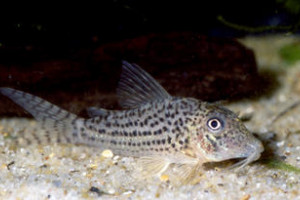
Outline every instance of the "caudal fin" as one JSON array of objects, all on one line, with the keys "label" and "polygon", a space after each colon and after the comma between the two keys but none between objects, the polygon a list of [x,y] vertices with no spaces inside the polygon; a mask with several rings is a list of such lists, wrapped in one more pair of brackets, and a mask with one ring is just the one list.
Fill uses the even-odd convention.
[{"label": "caudal fin", "polygon": [[77,116],[50,103],[40,98],[24,92],[10,88],[0,88],[0,92],[22,107],[27,111],[34,116],[35,119],[39,122],[41,127],[44,131],[39,134],[35,132],[31,133],[32,138],[26,138],[28,143],[32,142],[41,144],[42,143],[58,142],[59,143],[74,143],[72,135],[75,130],[75,121],[77,118]]}]

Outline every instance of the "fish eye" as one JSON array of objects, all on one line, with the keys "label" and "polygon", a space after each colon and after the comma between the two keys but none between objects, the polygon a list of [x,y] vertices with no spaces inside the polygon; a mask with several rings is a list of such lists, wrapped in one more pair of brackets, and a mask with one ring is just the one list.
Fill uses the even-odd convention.
[{"label": "fish eye", "polygon": [[223,121],[218,118],[217,118],[213,117],[215,118],[210,118],[207,122],[207,124],[208,128],[212,131],[217,131],[223,128],[224,124]]}]

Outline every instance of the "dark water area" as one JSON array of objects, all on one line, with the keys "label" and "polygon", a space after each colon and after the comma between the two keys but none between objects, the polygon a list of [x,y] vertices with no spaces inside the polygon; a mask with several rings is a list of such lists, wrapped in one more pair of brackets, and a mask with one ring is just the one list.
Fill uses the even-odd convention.
[{"label": "dark water area", "polygon": [[[247,26],[256,26],[277,25],[275,23],[282,25],[295,22],[295,16],[287,13],[283,3],[279,3],[275,0],[257,1],[222,1],[218,0],[210,1],[155,1],[115,0],[113,1],[99,1],[96,3],[73,3],[69,5],[51,4],[38,5],[34,8],[27,5],[21,5],[9,8],[10,15],[1,19],[0,24],[1,28],[0,37],[2,45],[20,46],[21,45],[35,45],[50,48],[55,48],[58,55],[65,48],[70,49],[87,46],[90,47],[94,45],[130,38],[154,32],[187,31],[191,31],[213,36],[226,37],[233,37],[242,36],[249,33],[229,28],[217,19],[219,15],[223,17],[228,21]],[[60,49],[56,49],[59,44]]]}]

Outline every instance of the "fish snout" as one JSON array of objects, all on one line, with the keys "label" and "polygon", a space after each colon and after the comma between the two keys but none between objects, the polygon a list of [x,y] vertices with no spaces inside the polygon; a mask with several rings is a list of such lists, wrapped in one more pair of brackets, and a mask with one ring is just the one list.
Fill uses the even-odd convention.
[{"label": "fish snout", "polygon": [[249,159],[249,163],[259,159],[261,155],[261,154],[264,150],[264,149],[263,145],[261,141],[255,138],[251,143],[248,143],[245,149],[244,155],[241,156],[244,157],[248,159]]}]

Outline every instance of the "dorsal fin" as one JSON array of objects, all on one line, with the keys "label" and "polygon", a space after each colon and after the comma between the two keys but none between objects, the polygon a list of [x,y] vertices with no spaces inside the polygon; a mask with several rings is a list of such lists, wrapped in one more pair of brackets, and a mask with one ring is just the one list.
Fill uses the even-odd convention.
[{"label": "dorsal fin", "polygon": [[166,99],[171,97],[164,88],[150,75],[142,69],[136,64],[131,64],[123,60],[122,65],[122,72],[117,91],[118,96],[120,105],[124,108],[135,108],[140,106],[146,103],[151,102],[157,100],[161,100]]}]

